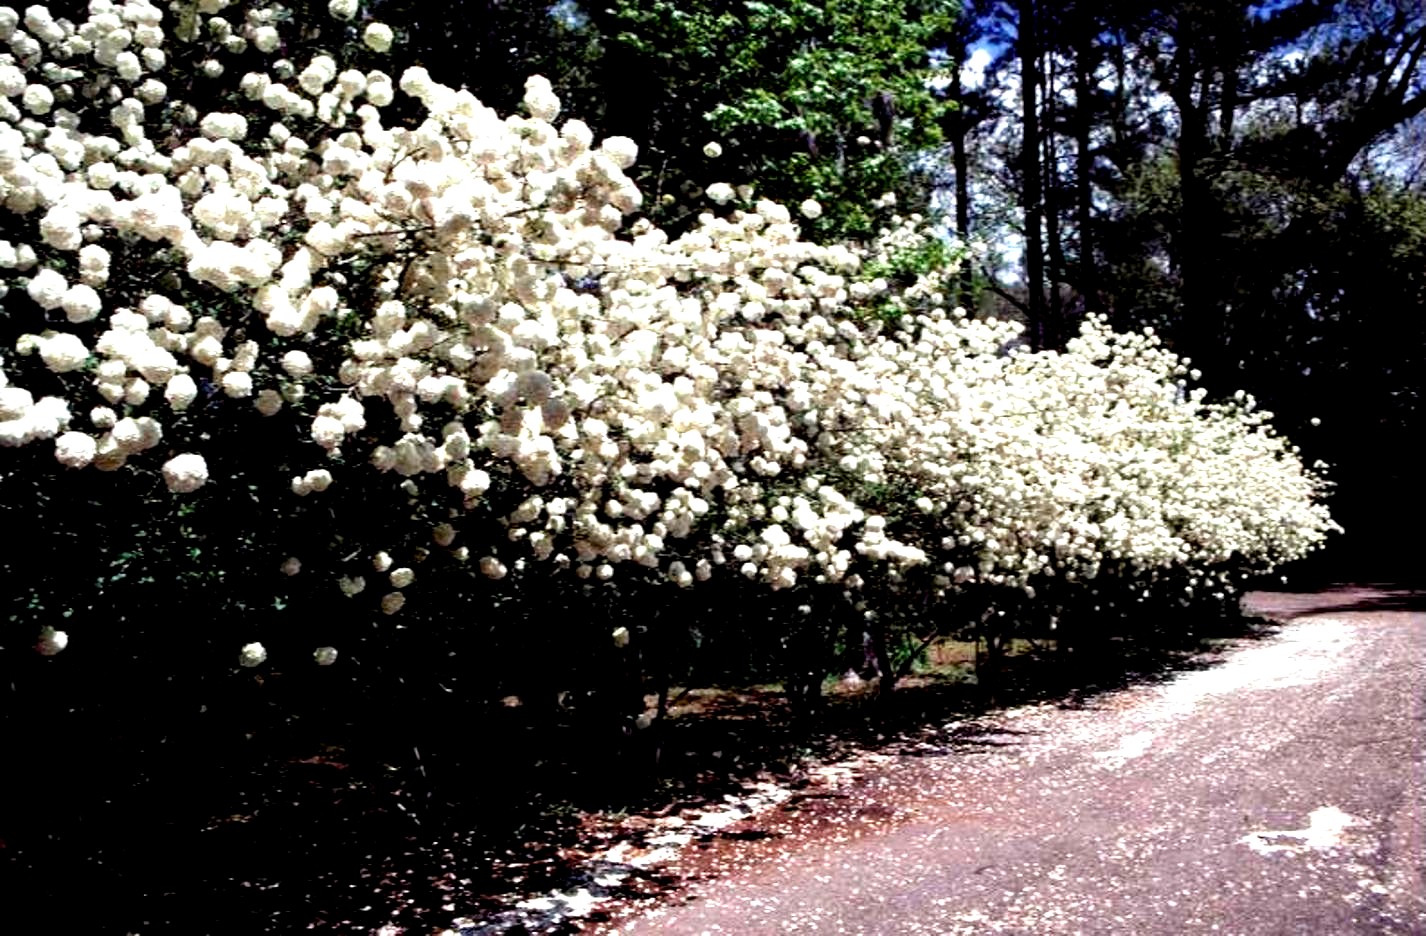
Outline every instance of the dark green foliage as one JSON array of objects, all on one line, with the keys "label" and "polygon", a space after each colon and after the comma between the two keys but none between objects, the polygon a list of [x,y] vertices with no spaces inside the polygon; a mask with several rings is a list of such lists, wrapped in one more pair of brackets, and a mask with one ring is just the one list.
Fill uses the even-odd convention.
[{"label": "dark green foliage", "polygon": [[[876,228],[870,200],[888,191],[897,194],[905,210],[925,210],[930,195],[929,180],[917,165],[918,156],[940,141],[938,126],[944,107],[925,83],[932,74],[930,48],[952,20],[953,6],[940,0],[833,0],[823,3],[653,3],[624,1],[591,16],[607,37],[606,77],[615,89],[605,114],[609,130],[629,135],[646,148],[640,181],[655,220],[675,228],[705,206],[701,191],[711,182],[752,183],[759,195],[796,204],[809,197],[821,201],[826,214],[809,228],[825,237],[867,234]],[[702,147],[713,140],[724,150],[715,160],[702,156]]]}]

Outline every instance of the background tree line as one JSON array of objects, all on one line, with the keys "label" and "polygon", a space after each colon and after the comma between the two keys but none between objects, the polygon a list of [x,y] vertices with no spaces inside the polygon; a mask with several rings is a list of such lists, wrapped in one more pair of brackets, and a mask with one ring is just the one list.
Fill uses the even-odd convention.
[{"label": "background tree line", "polygon": [[1154,326],[1222,392],[1240,383],[1273,410],[1311,458],[1328,462],[1339,489],[1333,506],[1351,545],[1331,552],[1313,572],[1327,577],[1412,576],[1415,529],[1422,521],[1422,497],[1406,452],[1420,431],[1426,214],[1421,136],[1426,124],[1426,11],[1415,2],[1219,2],[1051,4],[1020,0],[969,8],[947,46],[952,59],[967,60],[975,47],[991,50],[983,84],[947,86],[955,108],[945,127],[957,164],[956,230],[1023,249],[1023,260],[1009,267],[988,257],[968,297],[986,311],[1013,310],[1027,319],[1036,342],[1056,347],[1086,311],[1104,311],[1118,327]]}]

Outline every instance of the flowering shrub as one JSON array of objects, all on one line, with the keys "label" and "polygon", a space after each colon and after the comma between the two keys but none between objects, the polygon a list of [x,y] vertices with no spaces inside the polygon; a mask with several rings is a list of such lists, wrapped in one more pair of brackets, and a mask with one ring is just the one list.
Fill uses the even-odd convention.
[{"label": "flowering shrub", "polygon": [[[53,446],[55,471],[151,473],[177,499],[238,482],[214,464],[209,449],[258,420],[290,428],[276,452],[250,451],[253,499],[273,511],[361,515],[376,495],[399,505],[411,530],[384,529],[385,544],[334,540],[315,554],[277,546],[271,575],[306,582],[341,608],[398,616],[429,574],[419,564],[441,557],[493,582],[545,569],[600,583],[634,572],[686,586],[728,573],[774,588],[915,581],[939,595],[977,587],[1021,590],[1115,576],[1211,592],[1245,569],[1264,571],[1317,547],[1334,526],[1320,502],[1323,486],[1246,398],[1212,405],[1189,386],[1187,366],[1148,335],[1118,335],[1094,319],[1064,353],[1023,351],[1015,323],[971,320],[946,305],[952,256],[933,273],[909,275],[898,257],[943,253],[921,217],[894,218],[871,245],[809,244],[788,209],[719,183],[707,192],[717,206],[676,239],[637,217],[642,195],[627,177],[638,147],[625,137],[595,141],[538,76],[527,81],[524,116],[501,116],[426,73],[343,66],[399,48],[392,28],[364,19],[356,0],[330,3],[339,46],[287,60],[280,7],[209,0],[179,7],[180,52],[231,90],[204,113],[183,98],[162,10],[146,0],[92,0],[83,23],[57,18],[42,6],[0,12],[0,190],[4,196],[5,353],[0,378],[0,446]],[[267,644],[244,641],[237,659],[246,668],[265,664]],[[58,654],[69,638],[46,622],[39,652]],[[303,650],[322,666],[337,661],[340,646]],[[822,206],[809,199],[797,214],[815,220]]]}]

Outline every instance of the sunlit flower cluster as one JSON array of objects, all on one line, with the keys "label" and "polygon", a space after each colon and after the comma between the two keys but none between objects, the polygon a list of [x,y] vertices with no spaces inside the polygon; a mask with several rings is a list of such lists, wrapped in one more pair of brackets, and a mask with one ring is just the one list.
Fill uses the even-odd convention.
[{"label": "sunlit flower cluster", "polygon": [[[327,53],[236,76],[230,107],[204,114],[167,96],[165,12],[146,0],[92,0],[84,24],[56,20],[42,7],[0,11],[0,188],[6,211],[35,225],[32,243],[0,242],[4,279],[44,313],[45,330],[13,336],[8,353],[37,356],[68,390],[38,399],[0,374],[0,446],[50,441],[66,469],[155,470],[174,494],[191,495],[213,480],[202,452],[167,449],[163,427],[195,404],[202,384],[269,417],[300,407],[310,460],[273,490],[340,503],[339,459],[407,480],[406,495],[432,480],[453,490],[469,512],[501,495],[497,530],[468,535],[458,515],[430,530],[428,540],[496,581],[536,560],[600,581],[639,566],[686,587],[724,570],[780,588],[931,568],[939,590],[977,583],[1030,589],[1042,578],[1080,579],[1245,561],[1266,568],[1315,548],[1333,526],[1318,501],[1322,486],[1246,400],[1210,405],[1185,381],[1186,367],[1146,335],[1118,335],[1094,320],[1064,353],[1024,353],[1014,323],[972,320],[946,305],[948,267],[896,286],[873,272],[934,238],[917,217],[897,218],[870,246],[809,244],[787,208],[718,182],[705,193],[715,207],[677,239],[636,217],[643,198],[626,174],[638,152],[628,138],[595,139],[585,123],[565,119],[548,80],[528,80],[522,116],[504,116],[414,67],[399,76],[347,68]],[[200,2],[198,35],[216,37],[213,67],[244,47],[278,55],[282,22],[271,7]],[[111,289],[113,249],[138,243],[187,279],[153,279],[141,291]],[[420,576],[383,552],[369,561],[391,588],[376,600],[395,615]],[[422,106],[423,117],[410,126],[383,122],[399,91]],[[373,21],[359,32],[368,51],[388,53],[396,35]],[[334,590],[352,599],[366,591],[364,576],[343,574]],[[328,11],[341,23],[359,16],[357,0],[332,0]],[[105,120],[80,122],[75,110],[103,101]],[[199,310],[188,288],[227,297]],[[267,651],[249,643],[239,662],[259,666]],[[339,348],[337,364],[320,370],[318,347]],[[275,557],[284,574],[297,576],[304,559]],[[815,221],[823,207],[809,198],[797,213]],[[329,666],[337,651],[323,646],[313,658]]]}]

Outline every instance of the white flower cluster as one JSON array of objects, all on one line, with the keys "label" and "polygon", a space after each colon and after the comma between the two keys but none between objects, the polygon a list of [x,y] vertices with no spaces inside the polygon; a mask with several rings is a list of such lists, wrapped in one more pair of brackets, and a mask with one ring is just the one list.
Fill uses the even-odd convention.
[{"label": "white flower cluster", "polygon": [[245,645],[240,649],[239,662],[242,667],[252,668],[260,665],[267,660],[267,650],[261,642],[253,642]]},{"label": "white flower cluster", "polygon": [[51,626],[42,627],[35,649],[43,656],[54,656],[60,653],[67,647],[69,640],[68,634],[64,631],[57,630]]},{"label": "white flower cluster", "polygon": [[175,493],[191,493],[204,485],[208,479],[208,470],[204,458],[197,454],[188,453],[176,456],[162,465],[162,474],[169,489]]},{"label": "white flower cluster", "polygon": [[58,397],[50,396],[35,400],[30,391],[17,387],[8,386],[4,372],[0,369],[0,447],[16,447],[38,440],[52,439],[59,435],[61,439],[68,438],[69,433],[60,434],[71,418],[68,402]]},{"label": "white flower cluster", "polygon": [[[631,562],[689,586],[724,566],[778,589],[811,579],[855,585],[863,575],[930,566],[941,589],[977,582],[1031,589],[1038,578],[1094,579],[1104,567],[1132,575],[1239,560],[1270,566],[1318,546],[1333,525],[1318,501],[1322,485],[1245,401],[1211,406],[1183,380],[1187,368],[1149,337],[1116,335],[1094,320],[1064,354],[1019,352],[1014,324],[974,321],[946,307],[946,269],[897,288],[872,272],[931,238],[917,217],[900,219],[868,248],[806,243],[787,208],[718,182],[706,194],[718,206],[678,239],[632,216],[643,199],[626,174],[638,151],[626,138],[595,139],[578,119],[555,124],[561,105],[546,79],[527,82],[523,116],[504,117],[415,67],[400,76],[346,69],[326,54],[241,76],[231,109],[191,116],[189,136],[163,149],[146,132],[166,97],[163,15],[149,0],[90,0],[88,21],[76,26],[35,7],[0,14],[0,180],[5,210],[37,219],[36,244],[0,243],[0,265],[56,327],[15,343],[55,373],[94,375],[66,400],[0,384],[0,446],[52,439],[61,465],[115,470],[162,441],[164,421],[194,404],[200,376],[268,415],[318,392],[308,430],[314,459],[370,451],[371,470],[444,479],[473,508],[496,483],[517,486],[498,547],[483,546],[477,568],[497,580],[532,557],[601,580]],[[228,295],[230,313],[196,315],[169,295],[109,295],[110,242],[152,244],[190,279]],[[258,4],[235,26],[224,3],[199,4],[200,34],[218,38],[214,60],[250,46],[273,55],[282,45],[275,10]],[[159,469],[170,491],[189,494],[210,480],[201,452],[172,456]],[[379,607],[396,614],[416,574],[383,554],[373,565],[392,585]],[[398,88],[425,108],[414,127],[382,123]],[[290,479],[294,495],[324,491],[335,482],[331,469],[316,466]],[[354,308],[347,272],[358,267],[379,292],[376,303]],[[333,373],[318,374],[309,348],[339,341],[343,359]],[[69,108],[108,101],[106,135]],[[379,53],[391,48],[391,29],[369,23],[362,40]],[[377,439],[367,416],[387,409],[398,433]],[[436,526],[430,539],[450,549],[460,522]],[[332,17],[355,19],[357,0],[331,0]],[[363,591],[365,579],[348,575],[338,585],[349,598]],[[261,344],[239,327],[250,316],[268,332]],[[72,424],[71,406],[88,413],[92,431]],[[824,209],[809,198],[798,212],[816,220]],[[266,656],[256,643],[243,650],[243,665]]]},{"label": "white flower cluster", "polygon": [[[940,586],[976,581],[1027,589],[1036,578],[1095,579],[1105,565],[1136,578],[1176,567],[1208,569],[1239,559],[1271,566],[1314,549],[1335,526],[1319,501],[1323,483],[1304,470],[1295,450],[1267,428],[1268,414],[1254,412],[1250,399],[1212,407],[1183,380],[1188,368],[1150,335],[1115,335],[1102,320],[1091,319],[1064,353],[990,353],[992,348],[1012,348],[1018,325],[974,322],[934,311],[905,320],[894,331],[877,337],[847,376],[862,402],[851,410],[828,405],[819,411],[841,431],[831,436],[843,467],[873,480],[904,483],[919,493],[902,523],[940,569]],[[875,542],[865,548],[879,552],[890,547]]]}]

